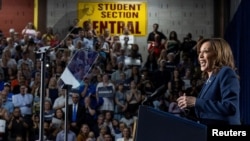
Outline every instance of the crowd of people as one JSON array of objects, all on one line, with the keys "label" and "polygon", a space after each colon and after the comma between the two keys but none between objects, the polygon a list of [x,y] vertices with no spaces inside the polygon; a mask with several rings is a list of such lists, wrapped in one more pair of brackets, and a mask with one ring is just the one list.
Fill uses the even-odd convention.
[{"label": "crowd of people", "polygon": [[[140,45],[136,43],[128,44],[130,33],[128,28],[124,28],[123,37],[124,42],[121,42],[120,35],[111,35],[108,28],[102,33],[98,33],[92,28],[90,20],[85,22],[79,27],[76,20],[75,24],[70,27],[65,39],[60,39],[58,34],[53,33],[53,27],[48,27],[46,33],[42,33],[36,29],[32,23],[28,23],[26,27],[19,34],[14,28],[10,28],[9,35],[5,35],[1,34],[0,41],[0,49],[1,53],[0,66],[0,120],[6,121],[6,127],[4,132],[0,133],[1,140],[20,141],[31,141],[38,140],[39,136],[39,112],[41,104],[40,101],[41,96],[45,96],[44,109],[44,132],[46,140],[52,140],[61,141],[64,136],[64,121],[69,125],[67,130],[68,140],[85,141],[131,141],[135,139],[135,131],[139,106],[145,104],[180,117],[196,120],[193,108],[180,109],[176,99],[184,94],[196,97],[200,90],[203,83],[197,57],[196,47],[197,41],[192,39],[192,34],[188,33],[182,41],[178,39],[177,33],[173,30],[168,37],[158,30],[159,24],[153,24],[153,31],[148,34],[147,42],[148,44],[148,51],[146,55],[147,60],[142,59],[143,54],[140,53]],[[94,63],[87,75],[79,75],[78,79],[80,86],[67,92],[67,89],[60,87],[58,83],[61,75],[66,67],[71,63],[72,58],[80,49],[89,52],[98,52],[98,59]],[[45,72],[41,72],[41,56],[35,52],[42,46],[49,46],[53,50],[47,54],[48,60],[46,64]],[[45,83],[45,95],[41,94],[41,83]],[[65,121],[65,106],[68,106],[68,120]],[[164,86],[163,90],[156,94],[154,93],[160,86]],[[41,73],[45,74],[45,82],[41,82]],[[81,70],[82,64],[75,67],[76,71]],[[131,60],[139,61],[139,64],[132,64]],[[65,98],[69,99],[69,105],[65,105]],[[130,62],[126,62],[129,58]],[[155,94],[153,98],[151,94]]]}]

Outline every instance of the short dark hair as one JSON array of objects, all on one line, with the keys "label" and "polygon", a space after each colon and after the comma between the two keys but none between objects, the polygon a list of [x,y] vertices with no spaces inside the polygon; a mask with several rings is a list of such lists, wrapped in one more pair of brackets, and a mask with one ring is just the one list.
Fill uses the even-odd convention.
[{"label": "short dark hair", "polygon": [[157,26],[158,29],[159,25],[158,23],[157,23],[152,24]]}]

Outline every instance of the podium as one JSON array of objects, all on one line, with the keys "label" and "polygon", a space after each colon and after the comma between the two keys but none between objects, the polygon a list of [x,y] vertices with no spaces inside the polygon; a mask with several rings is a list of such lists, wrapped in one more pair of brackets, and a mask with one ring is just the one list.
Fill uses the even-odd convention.
[{"label": "podium", "polygon": [[197,123],[188,119],[186,119],[182,117],[178,117],[166,112],[160,111],[148,106],[140,106],[139,109],[138,121],[137,124],[135,136],[135,141],[182,141],[186,140],[191,141],[206,141],[207,139],[207,126],[202,124]]}]

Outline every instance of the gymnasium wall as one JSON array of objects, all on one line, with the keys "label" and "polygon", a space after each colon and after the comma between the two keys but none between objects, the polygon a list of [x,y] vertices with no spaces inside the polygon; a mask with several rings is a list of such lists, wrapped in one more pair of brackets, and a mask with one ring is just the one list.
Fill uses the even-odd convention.
[{"label": "gymnasium wall", "polygon": [[26,26],[28,22],[33,22],[34,16],[34,0],[1,0],[0,13],[0,28],[6,36],[7,35],[9,34],[9,30],[10,28],[14,28],[17,32],[21,33],[22,29]]}]

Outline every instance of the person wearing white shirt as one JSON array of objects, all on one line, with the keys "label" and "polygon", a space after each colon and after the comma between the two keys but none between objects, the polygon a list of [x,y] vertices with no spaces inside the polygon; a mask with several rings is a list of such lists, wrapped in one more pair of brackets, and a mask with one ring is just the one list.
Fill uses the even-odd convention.
[{"label": "person wearing white shirt", "polygon": [[96,96],[98,100],[96,101],[99,101],[100,96],[103,100],[103,104],[99,107],[99,111],[102,113],[106,111],[109,111],[114,112],[114,102],[113,98],[114,100],[115,87],[113,83],[109,80],[109,76],[108,74],[104,74],[102,78],[103,81],[98,83],[96,87]]},{"label": "person wearing white shirt", "polygon": [[137,116],[133,116],[130,112],[126,111],[124,114],[124,115],[120,120],[120,122],[122,122],[126,124],[128,126],[126,127],[132,128],[133,124],[137,121],[138,117]]},{"label": "person wearing white shirt", "polygon": [[[69,123],[66,124],[68,124],[66,132],[67,132],[67,139],[65,140],[70,141],[77,141],[76,135],[72,130],[71,132]],[[57,133],[56,140],[57,141],[64,141],[65,139],[65,135],[64,122],[63,124],[62,122],[61,127],[63,130],[61,130],[61,131]]]},{"label": "person wearing white shirt", "polygon": [[32,115],[32,111],[33,95],[28,93],[27,92],[27,86],[23,85],[21,85],[20,88],[20,93],[15,95],[14,94],[12,99],[13,101],[14,107],[20,107],[21,113],[24,116],[28,115],[30,116]]},{"label": "person wearing white shirt", "polygon": [[[59,93],[60,96],[59,97],[55,99],[53,106],[53,109],[56,110],[61,108],[65,113],[65,101],[66,93],[66,89],[61,89]],[[68,103],[68,105],[70,105],[74,102],[72,102],[72,98],[69,98]]]},{"label": "person wearing white shirt", "polygon": [[86,50],[94,51],[95,50],[94,47],[94,36],[92,31],[91,30],[87,32],[87,36],[83,38],[83,46],[84,46]]},{"label": "person wearing white shirt", "polygon": [[22,35],[28,35],[29,38],[35,38],[37,33],[34,26],[32,22],[29,22],[22,31]]},{"label": "person wearing white shirt", "polygon": [[21,111],[21,114],[24,120],[28,125],[30,128],[32,125],[32,111],[33,99],[33,95],[28,93],[27,92],[28,89],[26,85],[25,86],[24,84],[20,86],[20,93],[15,95],[13,95],[12,100],[14,107],[19,107]]},{"label": "person wearing white shirt", "polygon": [[119,138],[115,141],[133,141],[133,139],[131,135],[130,128],[125,127],[122,132],[122,138]]}]

